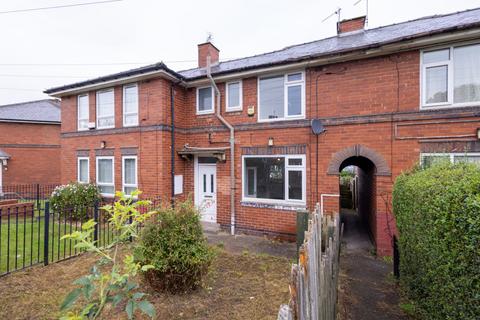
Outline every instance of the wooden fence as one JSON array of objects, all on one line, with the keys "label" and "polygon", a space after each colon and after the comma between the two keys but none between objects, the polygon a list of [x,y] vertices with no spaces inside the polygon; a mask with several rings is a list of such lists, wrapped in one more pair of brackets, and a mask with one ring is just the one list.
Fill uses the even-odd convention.
[{"label": "wooden fence", "polygon": [[340,218],[338,214],[333,215],[323,215],[318,204],[311,214],[303,245],[300,247],[298,263],[292,266],[290,287],[290,300],[288,305],[281,305],[277,319],[282,320],[332,320],[336,318],[336,309],[339,266],[339,260],[341,237],[343,227],[340,223]]}]

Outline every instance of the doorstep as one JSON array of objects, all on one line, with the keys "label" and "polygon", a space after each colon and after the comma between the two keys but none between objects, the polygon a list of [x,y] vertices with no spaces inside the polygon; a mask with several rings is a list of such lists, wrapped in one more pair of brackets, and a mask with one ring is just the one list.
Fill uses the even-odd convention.
[{"label": "doorstep", "polygon": [[216,234],[217,233],[221,230],[220,225],[221,224],[211,222],[201,221],[201,224],[204,232],[208,233],[212,233]]}]

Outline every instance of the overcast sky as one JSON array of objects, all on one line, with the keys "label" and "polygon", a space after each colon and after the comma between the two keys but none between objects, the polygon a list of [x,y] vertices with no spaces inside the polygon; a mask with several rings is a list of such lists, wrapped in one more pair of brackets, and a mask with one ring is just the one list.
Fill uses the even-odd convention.
[{"label": "overcast sky", "polygon": [[[2,0],[0,4],[0,104],[12,103],[45,98],[42,92],[45,88],[66,84],[98,76],[129,69],[154,62],[163,61],[176,71],[196,66],[197,44],[205,41],[209,31],[213,34],[213,42],[220,50],[220,60],[226,60],[276,50],[288,46],[336,35],[336,17],[321,21],[341,6],[342,19],[363,15],[366,11],[365,0],[354,7],[355,0],[205,0],[175,1],[129,0],[86,6],[14,13],[1,13],[5,11],[100,1],[96,0]],[[369,0],[368,29],[429,15],[447,13],[480,7],[480,0]]]}]

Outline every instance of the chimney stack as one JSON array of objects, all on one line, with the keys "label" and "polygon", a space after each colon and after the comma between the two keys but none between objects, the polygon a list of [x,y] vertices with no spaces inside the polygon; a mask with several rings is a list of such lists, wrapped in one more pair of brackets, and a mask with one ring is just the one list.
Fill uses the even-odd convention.
[{"label": "chimney stack", "polygon": [[207,57],[210,56],[210,61],[211,65],[216,65],[219,61],[219,49],[215,47],[210,41],[203,43],[198,45],[198,67],[201,68],[205,68],[207,65]]},{"label": "chimney stack", "polygon": [[348,19],[337,22],[337,33],[338,35],[355,31],[364,30],[366,20],[366,16],[355,17],[357,18]]}]

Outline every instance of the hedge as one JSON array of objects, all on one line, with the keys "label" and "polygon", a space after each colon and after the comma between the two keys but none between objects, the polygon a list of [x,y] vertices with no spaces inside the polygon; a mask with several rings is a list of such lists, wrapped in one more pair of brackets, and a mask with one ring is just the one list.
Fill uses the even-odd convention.
[{"label": "hedge", "polygon": [[400,282],[407,296],[414,304],[419,317],[423,319],[480,319],[480,168],[472,164],[463,163],[453,164],[443,162],[426,169],[416,168],[399,176],[395,182],[393,194],[393,207],[399,234],[400,264]]}]

